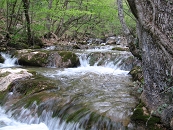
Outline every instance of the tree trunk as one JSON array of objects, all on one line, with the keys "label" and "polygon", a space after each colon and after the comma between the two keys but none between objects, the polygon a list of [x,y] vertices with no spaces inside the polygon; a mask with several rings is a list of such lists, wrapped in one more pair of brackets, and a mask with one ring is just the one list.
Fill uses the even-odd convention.
[{"label": "tree trunk", "polygon": [[29,10],[29,4],[30,4],[28,0],[21,0],[23,1],[24,15],[25,13],[26,22],[27,30],[28,44],[33,45],[33,41],[31,33],[30,23]]},{"label": "tree trunk", "polygon": [[[51,27],[52,19],[51,21],[51,16],[48,12],[47,16],[46,20],[47,18],[47,21],[46,26],[49,32],[51,32]],[[52,6],[53,0],[49,0],[48,3],[48,9],[51,10],[52,8]]]},{"label": "tree trunk", "polygon": [[126,37],[130,52],[136,57],[141,60],[141,57],[139,49],[137,49],[134,43],[134,38],[126,24],[125,20],[124,19],[123,3],[123,0],[117,0],[118,10],[118,14],[120,22],[121,23],[123,32]]},{"label": "tree trunk", "polygon": [[172,88],[173,84],[172,78],[173,66],[173,37],[173,4],[172,0],[127,0],[131,8],[132,12],[136,18],[138,22],[138,28],[137,32],[139,39],[140,44],[141,42],[142,48],[142,60],[143,72],[145,84],[142,96],[143,100],[151,111],[152,109],[156,115],[161,116],[162,121],[168,126],[172,126],[171,121],[173,118],[173,106],[172,102],[173,92]]},{"label": "tree trunk", "polygon": [[[11,32],[11,26],[14,26],[14,21],[13,21],[16,16],[15,15],[15,9],[17,2],[17,0],[16,0],[10,3],[10,10],[11,12],[9,17],[10,17],[9,25],[8,28],[8,32],[10,30]],[[15,17],[14,18],[14,16],[15,16]]]}]

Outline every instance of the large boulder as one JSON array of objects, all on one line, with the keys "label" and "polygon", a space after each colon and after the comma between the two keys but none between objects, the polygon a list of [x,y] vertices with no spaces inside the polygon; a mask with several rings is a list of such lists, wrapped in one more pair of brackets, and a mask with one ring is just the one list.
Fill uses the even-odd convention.
[{"label": "large boulder", "polygon": [[7,68],[3,69],[0,69],[0,91],[5,91],[11,83],[15,81],[21,79],[19,80],[29,78],[33,75],[32,74],[27,72],[27,70],[18,68],[16,69]]},{"label": "large boulder", "polygon": [[79,60],[76,54],[72,52],[68,51],[52,51],[38,50],[40,51],[32,50],[19,50],[15,55],[18,59],[18,61],[20,65],[29,66],[47,67],[57,67],[61,68],[72,67],[77,67],[79,64]]}]

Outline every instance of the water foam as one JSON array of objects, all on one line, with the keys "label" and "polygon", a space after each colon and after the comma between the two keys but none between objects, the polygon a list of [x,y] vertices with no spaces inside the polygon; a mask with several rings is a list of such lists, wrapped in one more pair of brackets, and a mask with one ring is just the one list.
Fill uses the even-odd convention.
[{"label": "water foam", "polygon": [[41,130],[39,129],[44,130],[49,130],[47,126],[43,123],[37,124],[31,124],[21,123],[16,121],[10,117],[9,118],[7,114],[5,114],[5,112],[0,106],[0,130]]},{"label": "water foam", "polygon": [[[98,62],[100,61],[96,62],[92,67],[89,63],[90,57],[86,54],[83,54],[79,55],[80,66],[76,68],[66,68],[62,70],[57,70],[53,73],[49,74],[50,73],[45,73],[44,75],[49,77],[53,77],[57,75],[60,76],[73,76],[73,75],[77,76],[84,75],[88,73],[94,73],[100,75],[110,74],[111,75],[121,75],[126,76],[129,72],[130,71],[121,70],[118,66],[119,63],[118,62],[115,66],[114,63],[112,61],[108,62],[107,62],[103,65],[102,66],[98,66]],[[121,61],[122,60],[118,61],[121,62]]]},{"label": "water foam", "polygon": [[90,66],[86,67],[82,67],[74,68],[69,68],[65,69],[62,71],[57,71],[57,74],[54,75],[63,75],[67,76],[78,75],[83,75],[87,73],[94,73],[100,75],[105,74],[120,75],[124,75],[124,76],[128,74],[129,72],[130,71],[126,71],[118,69],[111,68],[107,67],[99,66]]},{"label": "water foam", "polygon": [[5,60],[4,63],[0,63],[0,68],[5,68],[8,67],[6,68],[11,67],[17,66],[16,62],[17,64],[17,58],[13,57],[11,57],[11,55],[3,53],[0,53],[4,60]]}]

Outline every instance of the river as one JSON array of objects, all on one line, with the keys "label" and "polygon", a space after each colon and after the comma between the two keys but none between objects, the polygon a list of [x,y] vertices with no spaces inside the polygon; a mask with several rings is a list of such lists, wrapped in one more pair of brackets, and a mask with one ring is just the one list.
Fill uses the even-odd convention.
[{"label": "river", "polygon": [[[86,123],[91,117],[93,111],[100,115],[104,115],[106,118],[101,118],[90,127],[90,129],[95,130],[100,129],[101,122],[107,122],[105,129],[111,130],[115,129],[130,129],[134,127],[130,122],[130,117],[138,101],[135,97],[130,94],[133,84],[131,80],[131,76],[127,73],[129,73],[128,67],[124,66],[124,60],[131,56],[130,52],[112,51],[110,46],[106,48],[100,48],[84,50],[75,53],[79,56],[80,62],[80,66],[76,68],[67,68],[61,69],[53,67],[47,68],[26,68],[29,69],[34,69],[39,73],[49,78],[58,82],[60,91],[61,98],[68,103],[63,106],[61,111],[61,115],[66,114],[66,108],[70,101],[75,98],[75,104],[82,104],[91,110],[78,115],[74,119],[78,118],[78,121],[74,123],[74,122],[67,123],[59,117],[52,118],[52,111],[46,112],[45,110],[40,117],[36,116],[33,117],[31,116],[24,117],[29,110],[24,108],[21,109],[21,113],[14,119],[13,116],[14,112],[12,111],[5,112],[5,106],[2,108],[0,108],[0,130],[5,130],[9,129],[14,130],[36,130],[40,129],[45,130],[73,130],[86,129]],[[15,59],[5,55],[3,55],[7,60],[2,64],[0,64],[1,67],[15,67]],[[96,59],[92,60],[91,59],[95,52],[107,53],[116,56],[113,58],[108,58],[104,59],[102,56]],[[37,109],[37,107],[34,108]]]}]

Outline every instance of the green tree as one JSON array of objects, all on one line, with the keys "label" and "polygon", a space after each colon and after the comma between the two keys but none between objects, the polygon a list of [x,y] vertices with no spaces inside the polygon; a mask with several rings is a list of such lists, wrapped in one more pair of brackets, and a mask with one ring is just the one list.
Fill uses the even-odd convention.
[{"label": "green tree", "polygon": [[[35,37],[39,37],[47,34],[48,37],[50,34],[54,36],[56,40],[65,39],[70,39],[68,40],[74,39],[78,40],[83,39],[87,36],[92,37],[103,37],[108,34],[116,34],[121,33],[121,27],[118,18],[117,8],[116,4],[114,0],[72,0],[74,1],[68,0],[40,0],[42,1],[36,0],[0,0],[1,11],[4,18],[0,20],[1,26],[3,23],[7,27],[2,29],[9,33],[14,43],[18,41],[22,42],[26,41],[29,45],[33,45],[36,41]],[[128,15],[124,16],[129,19]]]}]

